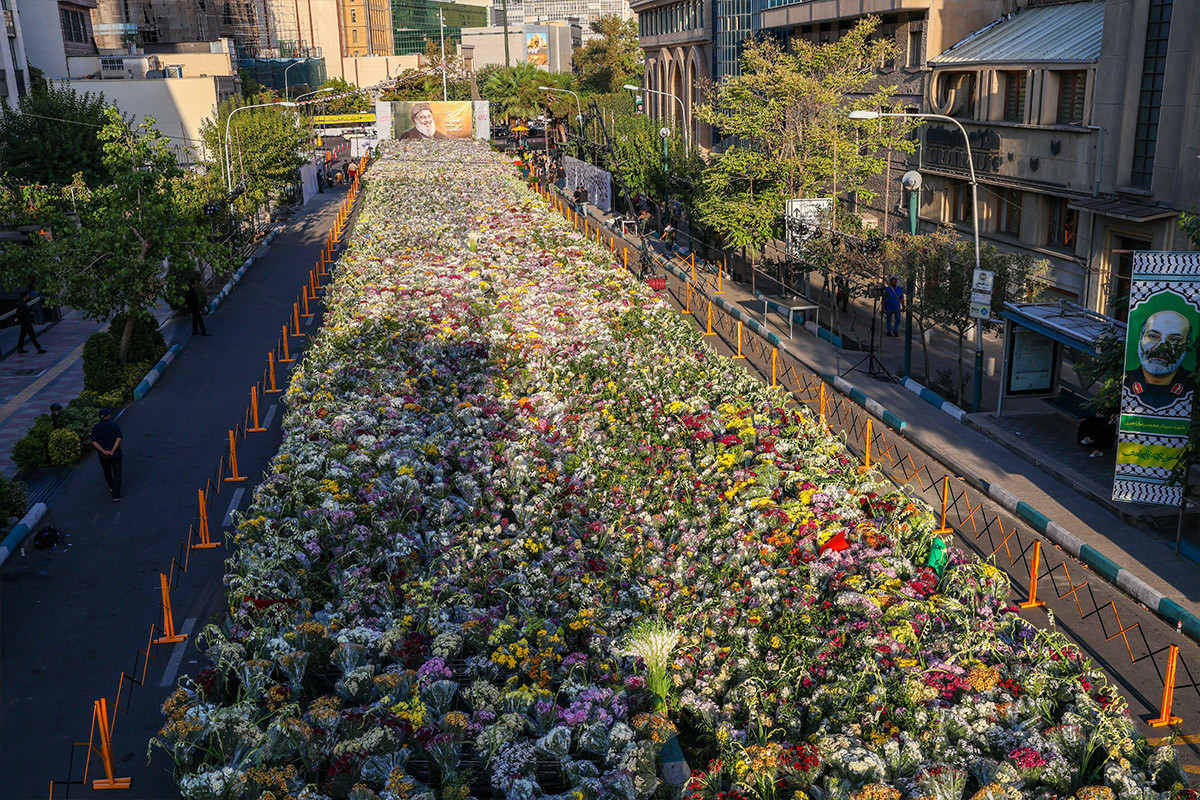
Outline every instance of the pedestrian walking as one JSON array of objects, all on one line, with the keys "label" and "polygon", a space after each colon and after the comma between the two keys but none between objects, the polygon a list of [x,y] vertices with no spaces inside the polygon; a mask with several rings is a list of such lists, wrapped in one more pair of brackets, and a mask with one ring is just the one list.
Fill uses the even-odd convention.
[{"label": "pedestrian walking", "polygon": [[16,319],[20,328],[18,337],[17,348],[17,353],[26,353],[25,344],[26,339],[30,340],[36,349],[37,353],[42,354],[46,352],[40,345],[33,329],[33,318],[29,303],[30,293],[24,290],[20,295],[16,310]]},{"label": "pedestrian walking", "polygon": [[192,334],[195,335],[209,336],[205,326],[201,304],[197,287],[198,281],[194,278],[189,281],[187,290],[184,296],[184,302],[186,307],[190,313],[192,318]]},{"label": "pedestrian walking", "polygon": [[883,298],[883,307],[886,317],[886,335],[892,337],[899,337],[899,332],[900,315],[905,307],[904,288],[899,286],[896,278],[892,277],[884,291]]},{"label": "pedestrian walking", "polygon": [[123,456],[121,448],[122,432],[118,425],[110,420],[111,410],[103,407],[99,412],[100,421],[92,428],[92,445],[96,449],[104,476],[114,502],[121,502],[121,471]]},{"label": "pedestrian walking", "polygon": [[672,255],[676,248],[676,237],[677,233],[674,226],[668,223],[659,238],[666,243],[666,253],[668,257]]},{"label": "pedestrian walking", "polygon": [[347,176],[349,181],[353,182],[357,171],[357,167],[354,161],[350,161],[347,167]]}]

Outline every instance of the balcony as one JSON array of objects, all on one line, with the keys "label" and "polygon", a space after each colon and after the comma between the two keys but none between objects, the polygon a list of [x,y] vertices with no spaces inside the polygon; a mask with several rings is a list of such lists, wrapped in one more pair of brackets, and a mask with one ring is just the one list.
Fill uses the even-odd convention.
[{"label": "balcony", "polygon": [[3,10],[4,21],[6,32],[9,37],[16,37],[17,35],[13,11],[7,8]]},{"label": "balcony", "polygon": [[851,2],[844,0],[768,0],[761,14],[763,29],[782,28],[817,23],[911,10],[927,11],[933,4],[932,0],[858,0]]},{"label": "balcony", "polygon": [[[1096,133],[1083,127],[1062,125],[1036,126],[997,121],[981,122],[959,119],[967,132],[977,177],[981,181],[1017,187],[1060,191],[1082,195],[1092,193],[1095,181]],[[968,164],[961,133],[952,124],[933,121],[921,127],[921,170],[959,178],[968,177]]]}]

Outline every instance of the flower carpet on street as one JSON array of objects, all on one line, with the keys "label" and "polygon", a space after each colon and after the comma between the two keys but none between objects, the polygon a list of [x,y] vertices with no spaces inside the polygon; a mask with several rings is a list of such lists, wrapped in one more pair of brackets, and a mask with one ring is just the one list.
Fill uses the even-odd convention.
[{"label": "flower carpet on street", "polygon": [[[1151,748],[1137,738],[1120,695],[1064,638],[1023,622],[1001,572],[955,549],[934,548],[932,514],[858,464],[817,420],[710,349],[679,313],[624,272],[606,249],[587,241],[512,174],[512,166],[477,142],[385,144],[367,179],[366,202],[329,292],[326,322],[292,377],[282,447],[238,531],[236,549],[227,564],[228,613],[200,634],[210,664],[171,695],[152,757],[172,759],[184,798],[500,798],[748,800],[850,798],[1168,798],[1185,796],[1172,748]],[[666,783],[662,761],[674,736],[693,771],[679,786]]]}]

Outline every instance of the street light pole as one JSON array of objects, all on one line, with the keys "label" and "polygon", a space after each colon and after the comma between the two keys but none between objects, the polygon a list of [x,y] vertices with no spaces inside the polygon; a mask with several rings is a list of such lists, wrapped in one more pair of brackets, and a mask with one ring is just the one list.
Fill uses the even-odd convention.
[{"label": "street light pole", "polygon": [[[977,183],[969,140],[966,130],[957,119],[946,115],[928,113],[880,112],[865,110],[859,110],[848,113],[851,120],[869,120],[881,117],[896,117],[913,118],[925,120],[934,119],[950,123],[957,127],[962,135],[966,149],[972,193],[972,210],[975,266],[976,270],[981,268]],[[975,354],[973,400],[972,411],[977,414],[981,410],[982,390],[983,346],[982,337],[982,320],[977,320],[975,335],[976,350]]]},{"label": "street light pole", "polygon": [[285,68],[284,75],[284,100],[288,99],[288,78],[287,74],[289,70],[304,63],[304,61],[297,61]]},{"label": "street light pole", "polygon": [[231,194],[233,190],[230,138],[230,127],[233,116],[238,112],[251,109],[280,106],[285,107],[295,107],[297,103],[289,101],[285,101],[277,103],[268,103],[243,106],[233,109],[228,116],[225,133],[225,161],[227,177],[227,189]]},{"label": "street light pole", "polygon": [[686,106],[683,100],[676,95],[668,92],[635,86],[631,84],[626,84],[622,87],[635,92],[639,91],[653,93],[673,98],[680,104],[684,126],[685,151],[690,155],[690,123]]},{"label": "street light pole", "polygon": [[444,14],[443,10],[439,9],[440,42],[441,46],[443,96],[444,103],[448,99],[447,92],[446,61],[444,30]]},{"label": "street light pole", "polygon": [[582,135],[582,116],[580,98],[574,91],[546,86],[538,86],[539,90],[571,94],[575,99],[577,106],[577,119]]}]

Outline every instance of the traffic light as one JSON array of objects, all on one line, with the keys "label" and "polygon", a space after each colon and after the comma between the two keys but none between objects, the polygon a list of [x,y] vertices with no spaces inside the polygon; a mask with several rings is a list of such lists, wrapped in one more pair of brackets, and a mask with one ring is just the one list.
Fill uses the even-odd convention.
[{"label": "traffic light", "polygon": [[635,112],[639,114],[644,113],[644,108],[643,99],[640,95],[635,98]]}]

